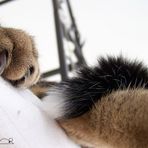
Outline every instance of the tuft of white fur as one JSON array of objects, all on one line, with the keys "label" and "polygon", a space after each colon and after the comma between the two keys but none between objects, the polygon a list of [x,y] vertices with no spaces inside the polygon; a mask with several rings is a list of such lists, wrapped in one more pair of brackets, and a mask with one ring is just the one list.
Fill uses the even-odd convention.
[{"label": "tuft of white fur", "polygon": [[47,97],[46,95],[43,99],[42,97],[42,110],[46,112],[49,116],[55,119],[63,117],[65,114],[65,109],[64,111],[65,106],[65,102],[66,98],[62,92],[60,90],[56,89],[53,89],[49,91],[47,95]]}]

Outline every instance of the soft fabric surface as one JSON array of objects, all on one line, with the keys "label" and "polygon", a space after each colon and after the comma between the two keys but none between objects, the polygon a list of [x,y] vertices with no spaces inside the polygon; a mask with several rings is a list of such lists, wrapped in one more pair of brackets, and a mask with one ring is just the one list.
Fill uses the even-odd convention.
[{"label": "soft fabric surface", "polygon": [[[5,148],[80,148],[71,141],[68,138],[64,133],[52,119],[43,112],[40,109],[41,102],[28,90],[26,90],[16,89],[11,86],[1,78],[0,79],[0,91],[1,95],[0,100],[0,147]],[[2,139],[5,138],[7,139]]]}]

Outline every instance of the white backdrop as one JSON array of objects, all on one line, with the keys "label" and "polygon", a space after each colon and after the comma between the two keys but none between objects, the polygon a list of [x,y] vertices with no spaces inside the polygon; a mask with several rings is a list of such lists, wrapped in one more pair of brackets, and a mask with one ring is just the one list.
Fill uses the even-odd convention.
[{"label": "white backdrop", "polygon": [[[89,64],[94,64],[98,56],[109,54],[116,55],[121,53],[131,58],[135,58],[143,60],[148,64],[147,56],[148,44],[148,0],[84,0],[71,0],[74,12],[77,20],[78,26],[83,38],[86,42],[83,50],[86,58]],[[52,12],[52,5],[51,0],[15,0],[15,1],[0,8],[0,20],[1,24],[5,26],[9,26],[23,29],[27,31],[35,37],[36,43],[39,50],[40,59],[41,71],[45,71],[48,69],[52,69],[58,66],[58,59],[56,46],[54,24]]]}]

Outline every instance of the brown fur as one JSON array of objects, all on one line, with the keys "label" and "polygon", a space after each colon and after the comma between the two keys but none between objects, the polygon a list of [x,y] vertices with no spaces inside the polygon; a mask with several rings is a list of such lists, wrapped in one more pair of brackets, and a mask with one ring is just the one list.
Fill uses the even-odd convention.
[{"label": "brown fur", "polygon": [[67,134],[78,143],[85,146],[89,146],[94,148],[98,148],[102,146],[117,148],[148,148],[148,90],[136,89],[138,90],[129,90],[113,92],[113,93],[107,96],[102,98],[99,102],[95,104],[92,110],[84,115],[77,118],[64,120],[59,122],[64,129]]},{"label": "brown fur", "polygon": [[[16,29],[8,28],[2,28],[1,26],[0,31],[0,52],[4,51],[4,49],[7,53],[7,64],[4,71],[2,75],[5,79],[10,80],[12,83],[17,81],[18,79],[17,84],[18,86],[27,87],[35,83],[38,79],[40,74],[39,73],[39,68],[37,59],[38,57],[37,51],[35,48],[32,38],[27,34],[24,31]],[[28,69],[31,67],[33,67],[33,71],[32,75],[27,76]],[[26,80],[24,82],[22,78],[25,76],[26,76]]]},{"label": "brown fur", "polygon": [[45,94],[49,91],[50,87],[51,87],[55,84],[57,84],[55,82],[51,82],[43,81],[42,80],[38,82],[34,85],[30,87],[30,89],[34,94],[40,98],[44,98],[43,97],[47,95]]},{"label": "brown fur", "polygon": [[[140,89],[136,89],[134,90],[127,90],[112,92],[111,94],[101,98],[101,100],[94,104],[94,107],[90,111],[79,117],[71,119],[58,120],[59,125],[64,129],[68,136],[72,138],[75,142],[81,145],[89,147],[98,148],[103,146],[107,148],[148,148],[148,90]],[[43,95],[47,92],[52,83],[48,83],[48,85],[44,85],[45,83],[40,82],[36,85],[32,84],[36,83],[39,77],[39,70],[37,58],[37,52],[34,45],[32,38],[24,32],[18,29],[6,28],[0,27],[0,53],[7,50],[7,63],[4,70],[2,74],[3,77],[13,83],[17,81],[18,86],[23,87],[27,87],[33,85],[31,88],[32,91],[39,96]],[[33,73],[29,75],[25,75],[27,74],[30,67],[34,67]],[[21,78],[26,77],[25,81]]]}]

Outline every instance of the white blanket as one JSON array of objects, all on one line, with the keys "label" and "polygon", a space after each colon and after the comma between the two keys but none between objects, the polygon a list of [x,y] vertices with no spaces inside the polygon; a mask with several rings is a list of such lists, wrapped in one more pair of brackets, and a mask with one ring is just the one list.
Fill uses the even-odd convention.
[{"label": "white blanket", "polygon": [[45,113],[41,111],[39,107],[41,103],[39,99],[38,99],[28,90],[19,90],[14,88],[6,82],[1,78],[0,79],[0,148],[76,148],[80,147],[76,145],[71,141],[68,138],[64,133],[52,119],[48,117]]}]

